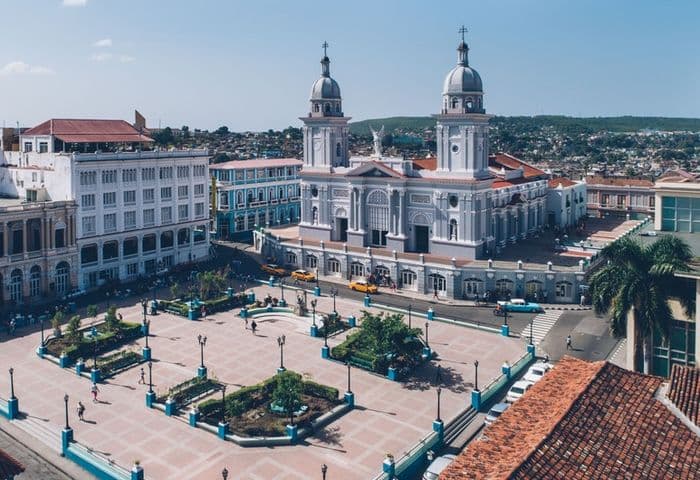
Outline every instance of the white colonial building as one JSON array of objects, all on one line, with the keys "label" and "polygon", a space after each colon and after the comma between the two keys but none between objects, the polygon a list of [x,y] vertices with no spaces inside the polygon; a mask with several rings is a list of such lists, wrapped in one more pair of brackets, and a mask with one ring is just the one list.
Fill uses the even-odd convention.
[{"label": "white colonial building", "polygon": [[20,150],[5,152],[6,176],[0,186],[2,194],[32,201],[74,200],[78,205],[75,225],[79,262],[78,284],[82,288],[93,288],[111,280],[133,280],[179,264],[207,259],[209,252],[209,180],[207,151],[176,150],[172,151],[144,150],[154,141],[126,122],[115,120],[70,120],[58,119],[45,122],[22,133],[19,140]]}]

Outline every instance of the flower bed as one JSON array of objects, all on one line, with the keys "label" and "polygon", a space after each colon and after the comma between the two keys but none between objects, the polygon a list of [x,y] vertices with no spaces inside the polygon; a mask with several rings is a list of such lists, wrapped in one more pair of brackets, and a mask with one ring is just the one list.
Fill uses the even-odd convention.
[{"label": "flower bed", "polygon": [[332,314],[327,315],[327,319],[325,323],[320,321],[320,326],[318,330],[320,338],[326,336],[325,330],[328,328],[327,336],[331,336],[337,333],[347,330],[349,327],[348,323],[342,321],[340,315],[336,315]]},{"label": "flower bed", "polygon": [[[285,414],[275,414],[270,407],[273,400],[273,392],[280,376],[278,375],[255,385],[244,387],[237,391],[226,396],[225,400],[226,416],[228,420],[229,430],[234,434],[246,437],[267,436],[286,436],[286,426],[289,422],[289,416]],[[313,420],[330,411],[340,403],[337,389],[309,381],[301,381],[301,403],[307,407],[302,415],[295,417],[295,423],[301,428],[309,426]],[[221,399],[210,399],[198,405],[202,421],[212,425],[217,425],[221,418]],[[298,375],[293,372],[286,372],[287,374]]]},{"label": "flower bed", "polygon": [[[224,311],[243,306],[247,304],[247,294],[236,294],[230,297],[226,294],[213,299],[204,301],[199,301],[200,306],[205,305],[208,314]],[[158,309],[183,316],[188,316],[189,310],[189,301],[177,300],[158,300]]]},{"label": "flower bed", "polygon": [[167,393],[156,398],[156,402],[163,403],[170,398],[180,407],[186,406],[196,399],[204,395],[209,392],[215,391],[221,388],[219,383],[214,380],[207,378],[195,377],[170,388]]},{"label": "flower bed", "polygon": [[108,377],[119,371],[140,363],[143,361],[143,357],[137,353],[132,351],[121,351],[105,357],[98,358],[98,368],[100,369],[101,375],[104,378]]},{"label": "flower bed", "polygon": [[[97,345],[96,350],[98,355],[118,348],[142,336],[141,325],[136,323],[119,322],[117,330],[108,330],[106,324],[101,324],[95,327],[97,331]],[[48,353],[56,357],[60,357],[62,353],[65,353],[71,362],[75,362],[78,358],[88,358],[93,356],[95,349],[95,342],[91,340],[83,340],[76,344],[65,335],[58,338],[50,338],[46,343]],[[82,333],[91,329],[91,328],[80,329]]]}]

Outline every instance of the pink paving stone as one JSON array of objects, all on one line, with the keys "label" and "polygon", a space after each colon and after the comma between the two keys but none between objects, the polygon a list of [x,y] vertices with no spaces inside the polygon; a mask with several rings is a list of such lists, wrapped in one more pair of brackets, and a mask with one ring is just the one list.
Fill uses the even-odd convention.
[{"label": "pink paving stone", "polygon": [[[149,479],[166,480],[177,478],[219,478],[221,470],[226,465],[234,478],[268,479],[273,478],[320,478],[320,466],[326,462],[334,478],[365,479],[378,474],[386,451],[398,457],[429,432],[435,412],[436,396],[432,386],[437,362],[441,365],[444,380],[452,380],[454,385],[443,385],[442,416],[447,421],[469,404],[474,360],[479,359],[480,385],[484,385],[497,375],[504,360],[514,361],[524,353],[524,344],[518,340],[437,322],[430,322],[430,344],[438,353],[438,359],[419,369],[407,384],[392,382],[356,368],[352,368],[352,385],[358,407],[300,445],[274,448],[245,448],[220,440],[214,435],[145,407],[145,387],[138,384],[138,368],[129,369],[101,386],[100,398],[108,403],[93,405],[89,397],[89,381],[36,357],[34,352],[39,340],[39,332],[0,343],[0,367],[15,367],[15,387],[22,411],[47,420],[57,430],[63,423],[63,393],[69,393],[71,422],[77,440],[99,451],[106,452],[120,465],[128,467],[139,457]],[[194,376],[200,361],[197,334],[208,336],[204,354],[210,374],[229,384],[229,391],[264,380],[274,374],[279,362],[277,335],[286,334],[285,365],[318,382],[333,386],[344,392],[346,387],[346,366],[319,358],[323,340],[308,337],[311,320],[282,317],[260,321],[259,336],[246,329],[236,310],[211,316],[206,321],[194,322],[168,314],[151,317],[154,389],[164,394],[170,386]],[[337,308],[341,315],[353,314],[360,317],[361,303],[338,297]],[[86,418],[97,421],[97,425],[80,424],[74,414],[78,398],[88,407]],[[126,321],[141,321],[141,306],[136,304],[119,309]],[[320,297],[317,309],[324,312],[332,311],[332,298]],[[255,288],[259,299],[269,292],[279,298],[279,288],[263,287]],[[9,390],[7,375],[0,375],[0,393]],[[346,337],[347,333],[329,339],[329,346],[337,345]],[[295,297],[290,289],[285,289],[285,297],[289,302]],[[130,347],[139,352],[144,342],[140,340]],[[414,326],[422,328],[425,320],[414,318]]]}]

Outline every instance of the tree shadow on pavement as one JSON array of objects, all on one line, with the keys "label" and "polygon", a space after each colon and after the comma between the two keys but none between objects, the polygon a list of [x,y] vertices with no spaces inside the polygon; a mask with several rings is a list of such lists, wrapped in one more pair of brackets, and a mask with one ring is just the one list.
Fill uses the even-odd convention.
[{"label": "tree shadow on pavement", "polygon": [[414,374],[407,381],[403,383],[403,388],[410,390],[419,390],[424,391],[436,386],[439,386],[454,393],[464,393],[469,390],[470,384],[465,382],[463,375],[452,367],[448,366],[442,366],[433,362],[430,362],[414,372]]},{"label": "tree shadow on pavement", "polygon": [[[316,439],[321,442],[330,445],[339,447],[343,447],[341,440],[343,436],[338,426],[334,426],[330,427],[327,427],[315,432],[312,438]],[[310,445],[323,447],[326,448],[330,448],[325,446],[314,443],[308,442]],[[333,449],[344,453],[347,451],[340,449]]]}]

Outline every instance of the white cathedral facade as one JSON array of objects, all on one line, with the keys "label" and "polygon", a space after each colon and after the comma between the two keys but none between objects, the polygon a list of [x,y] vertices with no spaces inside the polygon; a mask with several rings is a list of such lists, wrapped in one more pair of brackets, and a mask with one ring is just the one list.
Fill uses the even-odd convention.
[{"label": "white cathedral facade", "polygon": [[399,157],[382,156],[379,135],[375,135],[374,155],[364,157],[350,157],[348,153],[349,117],[344,117],[339,85],[330,75],[328,56],[321,59],[322,74],[312,87],[308,117],[303,117],[304,153],[301,188],[302,198],[300,236],[308,239],[339,242],[356,247],[377,247],[400,252],[414,252],[466,259],[487,258],[508,243],[536,232],[543,226],[547,181],[544,173],[512,157],[504,155],[489,156],[488,141],[490,116],[484,110],[482,81],[476,70],[468,65],[468,45],[462,41],[458,47],[458,63],[445,77],[440,114],[436,115],[437,161],[427,166]]}]

